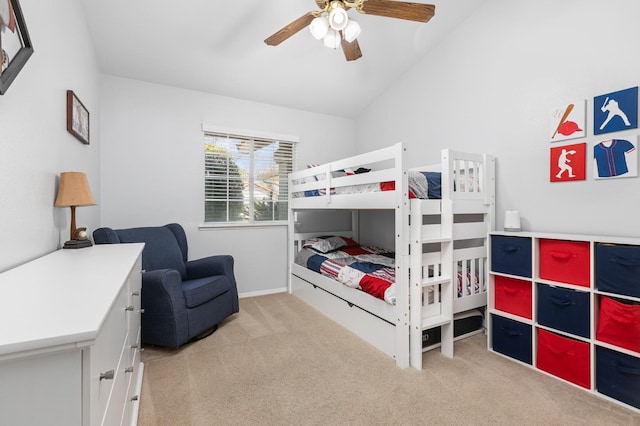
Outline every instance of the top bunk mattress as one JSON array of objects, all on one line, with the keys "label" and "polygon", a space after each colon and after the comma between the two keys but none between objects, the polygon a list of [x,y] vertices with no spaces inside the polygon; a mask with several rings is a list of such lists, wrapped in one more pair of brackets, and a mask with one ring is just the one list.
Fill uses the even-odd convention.
[{"label": "top bunk mattress", "polygon": [[[442,177],[441,172],[431,172],[409,171],[408,174],[409,197],[417,199],[441,199]],[[386,181],[354,185],[349,185],[330,188],[330,195],[336,195],[371,193],[395,190],[395,181]],[[323,196],[326,195],[326,188],[321,188],[292,193],[294,198]],[[359,169],[350,174],[346,171],[331,172],[332,178],[336,178],[359,174],[368,172],[368,169]],[[304,183],[321,182],[325,176],[321,175],[315,175],[310,177],[304,178],[303,182],[294,181],[294,184]]]}]

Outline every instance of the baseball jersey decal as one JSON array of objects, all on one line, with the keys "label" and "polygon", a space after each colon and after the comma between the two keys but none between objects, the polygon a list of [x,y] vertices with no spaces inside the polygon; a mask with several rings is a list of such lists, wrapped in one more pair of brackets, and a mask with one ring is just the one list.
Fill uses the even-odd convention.
[{"label": "baseball jersey decal", "polygon": [[622,139],[610,139],[594,145],[594,156],[596,167],[596,178],[607,178],[625,175],[629,172],[628,156],[636,150],[636,146],[630,141]]}]

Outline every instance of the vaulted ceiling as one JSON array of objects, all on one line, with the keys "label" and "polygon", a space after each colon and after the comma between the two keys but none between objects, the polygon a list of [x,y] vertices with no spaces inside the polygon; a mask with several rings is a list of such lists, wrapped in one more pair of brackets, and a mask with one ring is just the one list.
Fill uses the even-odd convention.
[{"label": "vaulted ceiling", "polygon": [[278,46],[266,46],[264,39],[306,13],[318,9],[314,0],[242,0],[230,1],[208,0],[186,0],[179,2],[164,0],[83,0],[90,32],[96,47],[100,70],[107,74],[302,110],[354,118],[373,100],[481,6],[486,0],[417,1],[436,5],[435,16],[427,23],[360,14],[351,8],[348,16],[361,24],[362,32],[358,40],[363,56],[355,61],[347,62],[341,50],[328,49],[305,28]]}]

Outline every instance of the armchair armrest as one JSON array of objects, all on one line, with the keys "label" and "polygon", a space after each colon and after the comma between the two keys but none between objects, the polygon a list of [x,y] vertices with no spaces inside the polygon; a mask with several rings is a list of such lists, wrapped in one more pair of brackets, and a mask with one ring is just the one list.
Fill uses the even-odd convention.
[{"label": "armchair armrest", "polygon": [[145,272],[142,276],[142,308],[145,309],[145,313],[154,314],[169,314],[186,309],[186,303],[181,285],[182,281],[182,277],[178,271],[173,269],[159,269]]},{"label": "armchair armrest", "polygon": [[189,279],[193,279],[216,275],[225,275],[229,277],[233,277],[233,272],[234,260],[232,256],[228,255],[216,255],[186,262],[187,276]]},{"label": "armchair armrest", "polygon": [[234,258],[230,255],[216,255],[186,262],[187,276],[190,279],[201,278],[214,275],[225,275],[230,284],[233,297],[233,312],[239,312],[239,306],[237,286],[234,273]]}]

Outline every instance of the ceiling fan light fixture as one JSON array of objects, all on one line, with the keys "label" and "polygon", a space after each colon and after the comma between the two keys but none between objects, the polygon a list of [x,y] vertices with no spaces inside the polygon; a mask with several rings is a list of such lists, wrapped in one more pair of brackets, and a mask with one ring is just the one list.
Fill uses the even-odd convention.
[{"label": "ceiling fan light fixture", "polygon": [[318,40],[322,39],[327,35],[329,28],[329,22],[327,16],[320,16],[315,18],[314,18],[309,27],[310,31],[314,38]]},{"label": "ceiling fan light fixture", "polygon": [[341,2],[333,1],[330,6],[329,19],[328,17],[329,24],[333,29],[339,31],[344,29],[347,25],[349,21],[347,12]]},{"label": "ceiling fan light fixture", "polygon": [[341,37],[339,32],[333,29],[329,29],[327,34],[324,38],[324,43],[325,47],[332,49],[336,49],[340,46],[341,42]]},{"label": "ceiling fan light fixture", "polygon": [[355,21],[351,20],[350,19],[347,25],[344,30],[344,37],[347,42],[351,43],[359,36],[361,32],[361,28],[359,24]]}]

